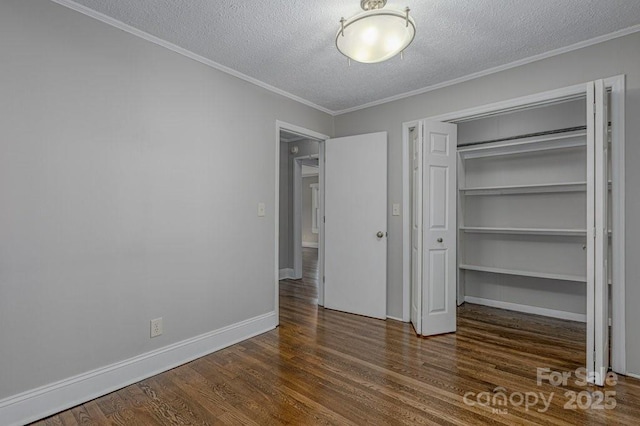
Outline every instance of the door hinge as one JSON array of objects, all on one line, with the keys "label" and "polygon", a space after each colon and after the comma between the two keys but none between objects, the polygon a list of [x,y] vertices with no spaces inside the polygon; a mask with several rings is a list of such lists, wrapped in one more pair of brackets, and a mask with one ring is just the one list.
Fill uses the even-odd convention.
[{"label": "door hinge", "polygon": [[612,326],[612,318],[609,318],[608,321],[609,328],[610,327]]},{"label": "door hinge", "polygon": [[323,216],[323,223],[326,223],[326,216]]}]

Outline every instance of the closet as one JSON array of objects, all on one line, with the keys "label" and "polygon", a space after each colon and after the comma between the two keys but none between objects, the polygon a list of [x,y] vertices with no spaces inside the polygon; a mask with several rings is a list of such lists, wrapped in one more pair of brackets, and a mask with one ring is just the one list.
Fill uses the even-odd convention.
[{"label": "closet", "polygon": [[587,164],[586,99],[580,99],[458,123],[458,187],[460,195],[458,206],[458,303],[468,302],[586,322],[587,244]]},{"label": "closet", "polygon": [[[449,306],[453,303],[473,303],[586,323],[586,364],[592,383],[601,384],[609,366],[609,339],[611,322],[616,328],[613,353],[618,372],[624,368],[624,210],[620,194],[624,194],[622,177],[624,139],[619,129],[623,128],[624,77],[620,76],[413,122],[405,123],[405,194],[412,194],[405,233],[411,239],[405,248],[410,282],[408,294],[410,319],[418,334],[428,335],[429,323],[454,314],[450,308],[437,310],[433,306]],[[442,205],[451,203],[450,197],[434,204],[434,194],[445,194],[452,185],[456,188],[454,209],[448,221],[441,221],[439,238],[452,222],[458,235],[454,242],[431,237],[433,213]],[[435,181],[437,170],[434,161],[445,152],[437,149],[444,134],[456,149],[457,162],[455,175]],[[455,252],[455,273],[440,273],[444,268],[432,262],[447,250]],[[458,294],[447,296],[454,286]]]}]

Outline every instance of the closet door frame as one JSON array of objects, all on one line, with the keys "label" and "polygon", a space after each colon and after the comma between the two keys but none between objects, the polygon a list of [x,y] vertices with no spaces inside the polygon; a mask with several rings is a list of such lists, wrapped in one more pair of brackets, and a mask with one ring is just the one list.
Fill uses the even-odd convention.
[{"label": "closet door frame", "polygon": [[[605,85],[612,95],[610,104],[612,128],[611,140],[612,190],[612,219],[613,223],[612,238],[612,273],[613,277],[612,290],[612,302],[611,367],[614,372],[626,375],[625,292],[625,190],[624,173],[625,129],[624,125],[625,83],[625,74],[604,79]],[[450,122],[454,123],[521,109],[527,107],[541,106],[565,100],[576,99],[587,95],[587,85],[594,82],[588,82],[554,90],[435,116],[428,117],[423,120]],[[408,323],[410,312],[410,294],[411,276],[410,272],[411,240],[409,211],[411,204],[409,179],[411,170],[410,161],[411,150],[408,130],[421,120],[413,120],[403,124],[403,320]]]}]

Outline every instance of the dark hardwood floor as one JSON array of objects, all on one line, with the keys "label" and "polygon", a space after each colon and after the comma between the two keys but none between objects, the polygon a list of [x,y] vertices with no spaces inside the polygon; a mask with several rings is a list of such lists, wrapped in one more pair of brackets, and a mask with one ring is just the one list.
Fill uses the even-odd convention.
[{"label": "dark hardwood floor", "polygon": [[[410,325],[391,320],[383,321],[317,308],[317,274],[316,249],[304,249],[304,279],[280,281],[280,325],[277,329],[130,386],[37,423],[41,425],[97,424],[101,425],[282,424],[306,425],[319,424],[458,424],[551,424],[555,425],[640,424],[640,381],[624,377],[604,388],[581,385],[574,372],[584,363],[584,324],[472,305],[458,308],[458,333],[425,338],[417,338]],[[546,379],[537,385],[537,368],[547,368],[552,379],[560,377],[559,372],[572,373],[566,383],[555,386]]]}]

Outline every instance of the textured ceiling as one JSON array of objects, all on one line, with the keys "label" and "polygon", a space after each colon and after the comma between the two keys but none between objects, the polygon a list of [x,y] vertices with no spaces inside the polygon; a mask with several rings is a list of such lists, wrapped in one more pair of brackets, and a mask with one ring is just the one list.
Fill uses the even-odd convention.
[{"label": "textured ceiling", "polygon": [[349,17],[361,11],[358,0],[326,0],[322,1],[280,0],[74,0],[79,4],[229,68],[333,112],[338,112],[463,77],[640,24],[640,0],[389,0],[386,7],[400,9],[409,6],[417,27],[416,38],[406,51],[404,61],[397,57],[380,64],[349,63],[336,49],[334,41],[341,17]]}]

